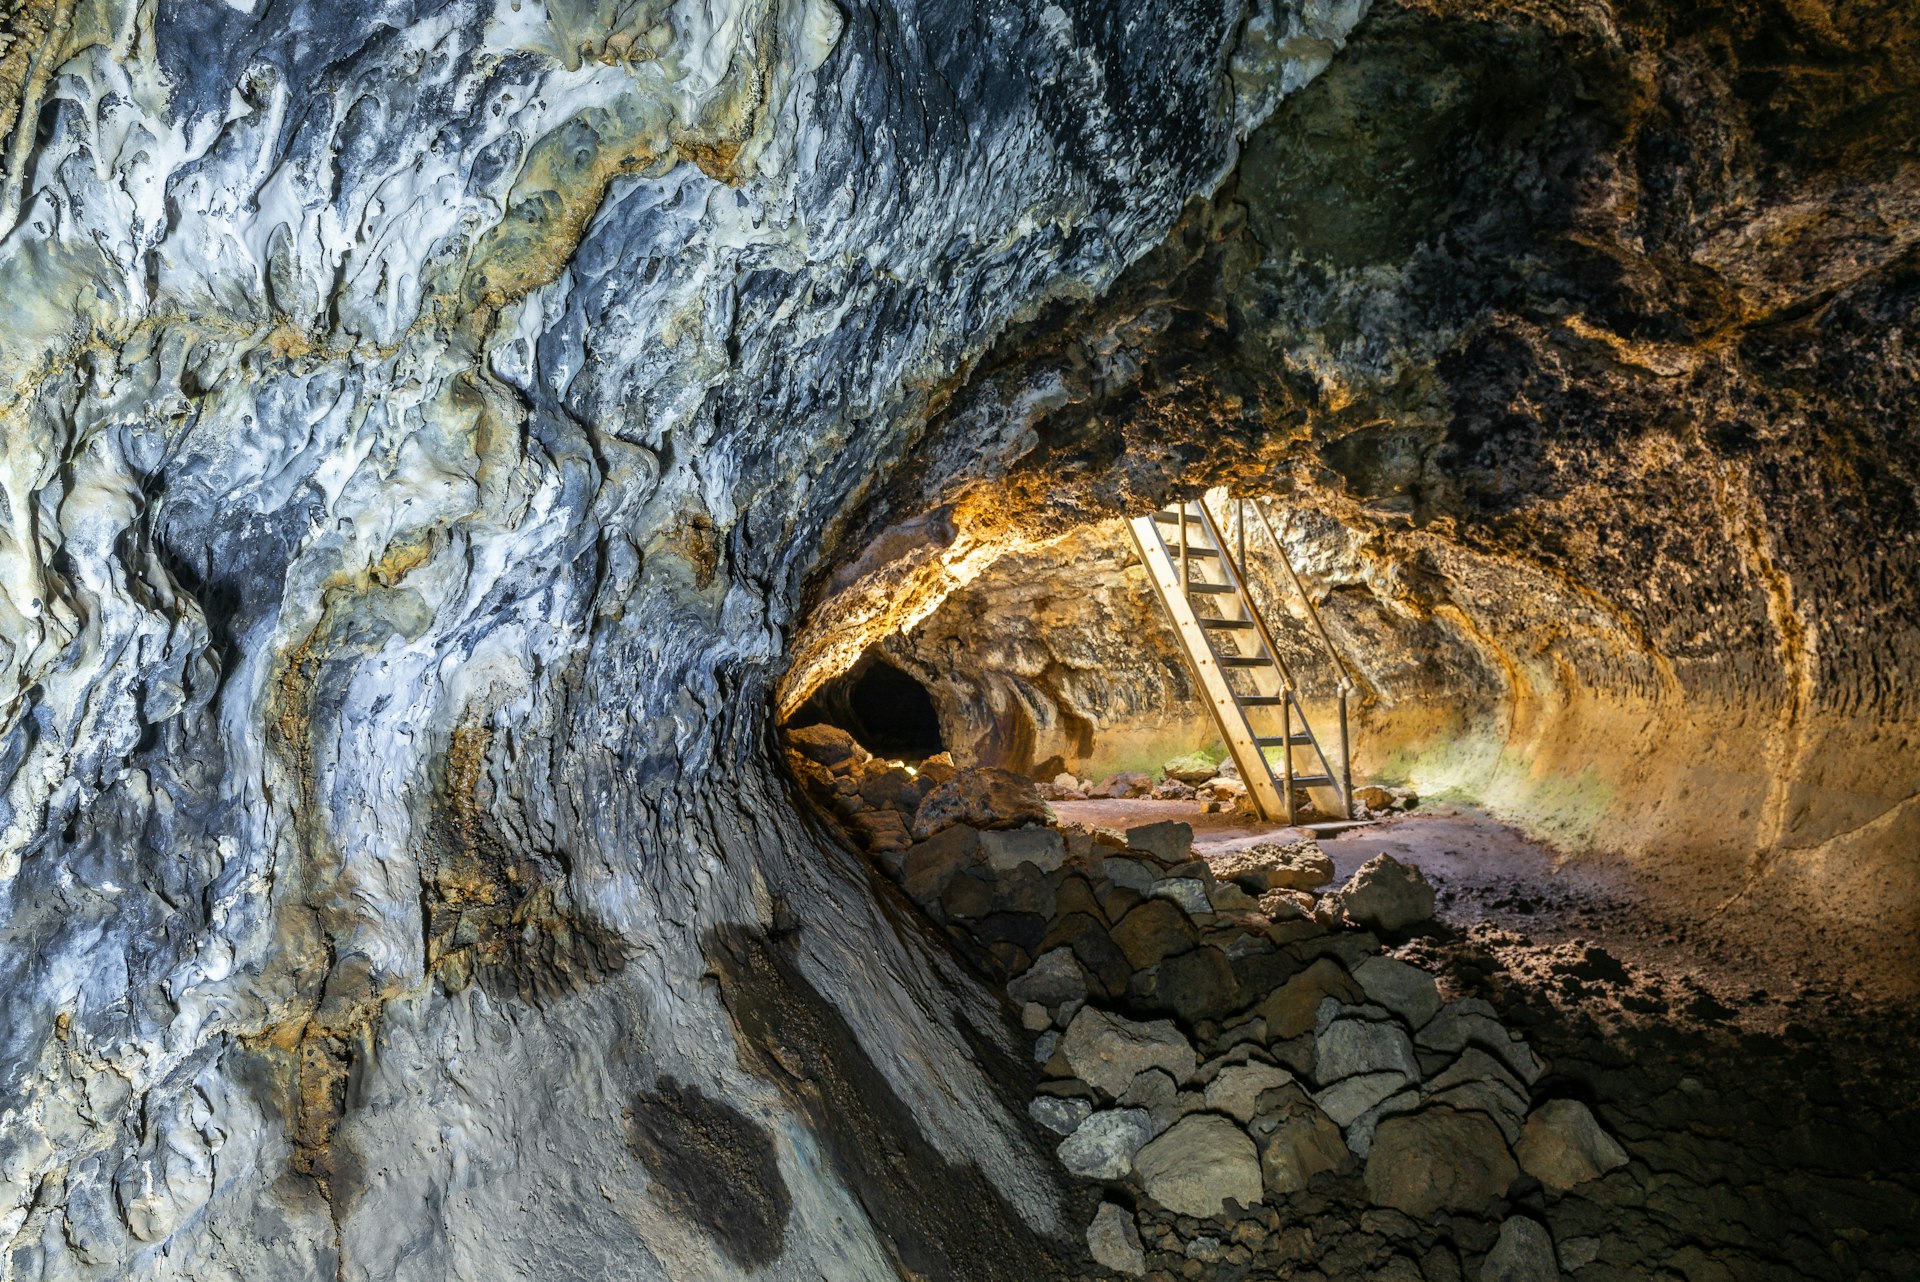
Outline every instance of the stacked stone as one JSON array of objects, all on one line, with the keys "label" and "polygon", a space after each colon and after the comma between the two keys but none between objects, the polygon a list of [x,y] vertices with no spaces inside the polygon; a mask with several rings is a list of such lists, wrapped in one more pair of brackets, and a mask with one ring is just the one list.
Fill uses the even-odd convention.
[{"label": "stacked stone", "polygon": [[[1161,823],[1122,831],[1031,824],[996,829],[928,814],[923,805],[922,840],[879,861],[918,906],[1004,977],[1043,1074],[1029,1113],[1054,1134],[1066,1170],[1103,1186],[1106,1198],[1088,1232],[1088,1252],[1104,1269],[1159,1277],[1290,1276],[1301,1245],[1280,1208],[1312,1191],[1319,1176],[1358,1183],[1375,1214],[1413,1225],[1495,1214],[1522,1174],[1561,1190],[1625,1163],[1625,1155],[1575,1100],[1532,1101],[1545,1065],[1479,1001],[1444,1002],[1431,974],[1385,954],[1381,936],[1400,935],[1431,917],[1434,893],[1418,872],[1381,855],[1331,894],[1332,863],[1314,842],[1256,846],[1211,862],[1194,856],[1187,824]],[[1552,1240],[1532,1219],[1479,1244],[1489,1279],[1558,1277]]]}]

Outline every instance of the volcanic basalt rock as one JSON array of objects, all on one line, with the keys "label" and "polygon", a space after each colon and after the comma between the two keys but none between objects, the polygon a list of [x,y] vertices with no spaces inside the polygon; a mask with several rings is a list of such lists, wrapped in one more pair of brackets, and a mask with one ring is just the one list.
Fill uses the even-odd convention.
[{"label": "volcanic basalt rock", "polygon": [[[830,530],[881,479],[995,333],[1054,296],[1094,296],[1230,169],[1243,135],[1328,62],[1359,11],[1343,5],[1173,5],[1160,12],[755,0],[715,4],[73,5],[27,1],[0,10],[0,1225],[0,1275],[48,1278],[506,1276],[887,1276],[895,1269],[1049,1276],[1049,1241],[1077,1253],[1084,1225],[1062,1214],[1054,1163],[994,1081],[1017,1053],[991,999],[874,897],[855,859],[800,815],[768,743],[769,691]],[[962,1200],[938,1209],[924,1186],[866,1177],[864,1145],[911,1153]],[[730,1223],[680,1212],[750,1174],[752,1213]],[[767,1003],[803,1006],[810,1042],[749,1046],[779,1020]],[[786,1051],[810,1063],[811,1086],[783,1079]]]},{"label": "volcanic basalt rock", "polygon": [[[1097,839],[1061,834],[1062,865],[994,867],[969,826],[913,850],[901,777],[864,771],[835,813],[896,864],[897,890],[804,809],[770,724],[873,647],[927,685],[961,763],[1119,775],[1195,747],[1205,723],[1112,534],[1116,518],[1220,482],[1278,499],[1295,557],[1353,663],[1366,765],[1400,758],[1571,843],[1622,849],[1733,920],[1789,921],[1890,993],[1914,989],[1920,487],[1916,482],[1920,69],[1912,7],[1730,1],[1602,6],[1442,0],[1000,6],[912,2],[75,4],[12,0],[0,27],[0,1278],[154,1278],[1078,1276],[1094,1201],[1062,1168],[1026,1087],[1127,1017],[1159,1065],[1101,1090],[1232,1163],[1231,1188],[1153,1168],[1187,1210],[1257,1202],[1268,1185],[1352,1177],[1304,1090],[1246,1124],[1204,1108],[1238,1004],[1288,1071],[1307,1072],[1322,1004],[1341,1022],[1376,1019],[1359,976],[1292,941],[1300,973],[1265,995],[1220,986],[1158,1019],[1094,889]],[[1342,1136],[1383,1203],[1482,1205],[1512,1181],[1508,1134],[1544,1069],[1486,1010],[1455,1001],[1412,1029],[1427,1099],[1380,1098]],[[1301,1241],[1271,1207],[1197,1234],[1142,1206],[1130,1231],[1103,1210],[1102,1259],[1292,1264]],[[1035,1031],[982,982],[1066,950],[1084,978]],[[1419,1232],[1390,1248],[1343,1236],[1318,1268],[1459,1276],[1455,1249]],[[1196,922],[1231,910],[1192,868],[1156,867],[1128,904],[1156,895]],[[973,952],[923,927],[912,901],[936,903]],[[968,625],[1014,601],[1023,622],[995,635]]]}]

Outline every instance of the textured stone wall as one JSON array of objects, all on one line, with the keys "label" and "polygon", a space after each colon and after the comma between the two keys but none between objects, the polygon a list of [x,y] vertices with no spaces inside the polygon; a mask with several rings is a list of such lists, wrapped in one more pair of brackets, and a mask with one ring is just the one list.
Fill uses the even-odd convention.
[{"label": "textured stone wall", "polygon": [[[1211,483],[1229,485],[1337,525],[1343,553],[1314,576],[1363,660],[1392,670],[1369,717],[1420,704],[1437,711],[1376,727],[1380,768],[1462,790],[1572,848],[1625,853],[1705,912],[1787,921],[1898,992],[1913,987],[1920,912],[1920,756],[1912,675],[1920,661],[1920,385],[1911,328],[1920,294],[1920,174],[1912,143],[1920,101],[1920,34],[1909,6],[1593,5],[1419,3],[1376,8],[1355,45],[1252,140],[1235,179],[1095,304],[1057,307],[1001,342],[889,489],[870,502],[854,544],[875,559],[822,588],[819,626],[799,639],[793,685],[803,686],[845,622],[924,624],[951,636],[937,603],[957,591],[956,617],[981,617],[992,594],[1045,595],[1029,558],[1001,578],[982,563]],[[984,439],[1008,443],[969,476],[951,462]]]},{"label": "textured stone wall", "polygon": [[[739,1277],[1044,1276],[1067,1227],[1057,1177],[992,1079],[1013,1031],[996,1004],[870,889],[860,865],[803,819],[768,748],[770,685],[829,529],[886,472],[997,331],[1052,297],[1093,297],[1232,167],[1240,137],[1328,62],[1362,3],[984,6],[780,0],[337,4],[13,0],[0,10],[0,1276],[4,1278]],[[737,1219],[711,1214],[718,1184],[752,1191]]]}]

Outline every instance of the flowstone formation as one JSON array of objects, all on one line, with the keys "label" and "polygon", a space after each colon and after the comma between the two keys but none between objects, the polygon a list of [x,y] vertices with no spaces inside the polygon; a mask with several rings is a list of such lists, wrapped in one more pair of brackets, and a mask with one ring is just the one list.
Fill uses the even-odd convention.
[{"label": "flowstone formation", "polygon": [[1363,3],[998,7],[730,0],[726,3],[164,4],[14,0],[0,27],[0,1046],[0,1275],[9,1278],[312,1278],[1057,1276],[1083,1249],[1056,1167],[994,1080],[1015,1032],[977,982],[873,895],[855,860],[800,816],[768,744],[769,690],[829,528],[890,468],[996,332],[1055,297],[1094,297],[1232,168],[1240,140],[1334,57]]}]

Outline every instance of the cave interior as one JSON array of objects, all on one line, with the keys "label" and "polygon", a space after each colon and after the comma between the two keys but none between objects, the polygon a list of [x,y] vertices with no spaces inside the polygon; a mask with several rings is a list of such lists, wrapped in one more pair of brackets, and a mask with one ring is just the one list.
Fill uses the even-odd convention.
[{"label": "cave interior", "polygon": [[[1902,0],[1258,0],[1009,6],[950,0],[466,0],[450,4],[0,3],[0,1282],[504,1282],[508,1279],[1059,1282],[1900,1282],[1920,1274],[1920,8]],[[1190,509],[1224,533],[1185,556]]]}]

